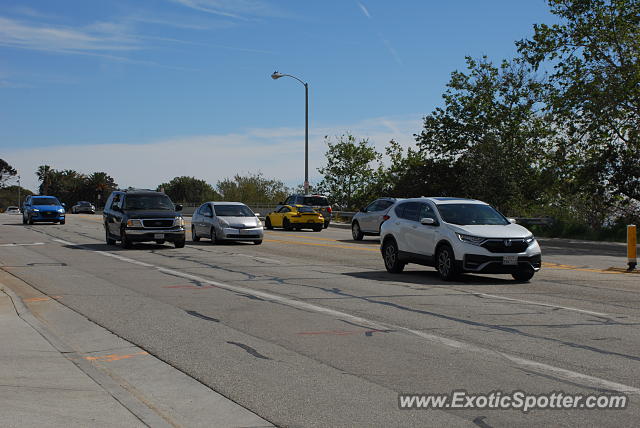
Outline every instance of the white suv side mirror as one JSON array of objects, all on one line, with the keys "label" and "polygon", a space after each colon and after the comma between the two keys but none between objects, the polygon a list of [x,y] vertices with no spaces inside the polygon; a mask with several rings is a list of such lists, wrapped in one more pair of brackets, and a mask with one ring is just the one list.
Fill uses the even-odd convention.
[{"label": "white suv side mirror", "polygon": [[421,220],[420,218],[420,223],[424,225],[432,225],[432,226],[437,224],[436,220],[432,218],[422,218]]},{"label": "white suv side mirror", "polygon": [[508,221],[512,224],[516,224],[517,222],[518,221],[514,218],[508,218]]}]

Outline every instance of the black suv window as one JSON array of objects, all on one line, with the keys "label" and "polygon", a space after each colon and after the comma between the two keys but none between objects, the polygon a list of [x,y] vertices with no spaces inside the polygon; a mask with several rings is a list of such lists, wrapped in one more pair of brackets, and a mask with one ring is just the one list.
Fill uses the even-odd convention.
[{"label": "black suv window", "polygon": [[173,211],[175,209],[170,199],[165,194],[127,194],[124,203],[123,209],[128,210],[169,210]]},{"label": "black suv window", "polygon": [[402,204],[401,204],[396,207],[395,211],[399,218],[401,218],[413,221],[419,221],[419,215],[421,204],[417,202],[407,202]]},{"label": "black suv window", "polygon": [[302,203],[303,205],[316,206],[328,206],[329,204],[328,200],[326,197],[316,196],[307,196],[309,197],[304,197]]},{"label": "black suv window", "polygon": [[295,204],[295,201],[296,197],[294,196],[290,196],[285,202],[284,204],[287,205]]},{"label": "black suv window", "polygon": [[116,207],[121,208],[122,196],[122,194],[118,193],[114,195],[112,203],[111,208]]}]

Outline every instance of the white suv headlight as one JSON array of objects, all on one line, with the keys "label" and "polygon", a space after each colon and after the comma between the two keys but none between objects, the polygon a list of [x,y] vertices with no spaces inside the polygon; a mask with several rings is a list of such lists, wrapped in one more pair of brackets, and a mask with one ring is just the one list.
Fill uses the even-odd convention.
[{"label": "white suv headlight", "polygon": [[185,222],[183,217],[179,216],[174,218],[174,226],[179,226],[181,227],[185,225]]},{"label": "white suv headlight", "polygon": [[524,238],[525,244],[526,242],[528,246],[529,245],[535,241],[535,239],[533,235],[531,235],[529,236]]},{"label": "white suv headlight", "polygon": [[486,238],[469,235],[462,234],[458,233],[456,233],[457,237],[461,240],[460,241],[474,245],[479,245],[483,242],[484,242]]}]

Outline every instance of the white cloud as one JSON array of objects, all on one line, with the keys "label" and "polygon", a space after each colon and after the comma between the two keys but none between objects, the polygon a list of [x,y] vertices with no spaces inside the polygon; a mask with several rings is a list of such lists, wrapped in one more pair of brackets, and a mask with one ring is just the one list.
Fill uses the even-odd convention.
[{"label": "white cloud", "polygon": [[[266,176],[279,179],[289,185],[297,185],[303,181],[304,167],[304,130],[290,128],[251,129],[244,133],[180,137],[162,140],[146,144],[91,144],[41,147],[26,149],[3,149],[3,158],[21,173],[23,186],[36,191],[38,184],[35,172],[39,165],[47,164],[56,169],[71,169],[87,174],[97,171],[104,171],[111,175],[120,186],[152,188],[177,176],[194,176],[213,184],[219,180],[236,174],[262,171]],[[311,182],[318,182],[317,168],[323,165],[325,149],[324,135],[332,137],[349,131],[358,138],[368,138],[382,153],[387,142],[393,139],[406,146],[414,143],[412,135],[420,130],[422,125],[420,115],[416,114],[411,118],[376,118],[362,121],[354,124],[315,128],[310,131],[309,169]]]},{"label": "white cloud", "polygon": [[356,2],[357,4],[360,8],[367,18],[371,18],[371,16],[367,8],[360,2]]},{"label": "white cloud", "polygon": [[136,40],[123,34],[121,26],[107,23],[99,23],[92,27],[82,30],[63,27],[25,23],[5,17],[0,17],[0,45],[18,48],[68,53],[116,51],[132,50],[138,48]]},{"label": "white cloud", "polygon": [[171,1],[201,12],[242,20],[247,20],[246,16],[281,16],[280,12],[270,5],[263,1],[257,0],[171,0]]}]

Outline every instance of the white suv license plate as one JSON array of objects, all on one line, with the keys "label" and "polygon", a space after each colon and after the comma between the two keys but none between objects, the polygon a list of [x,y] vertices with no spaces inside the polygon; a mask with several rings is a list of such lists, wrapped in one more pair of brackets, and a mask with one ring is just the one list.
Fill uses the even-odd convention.
[{"label": "white suv license plate", "polygon": [[158,233],[154,234],[154,239],[164,239],[164,234],[162,233]]},{"label": "white suv license plate", "polygon": [[518,263],[518,256],[516,255],[509,255],[507,256],[503,256],[503,265],[517,265]]}]

